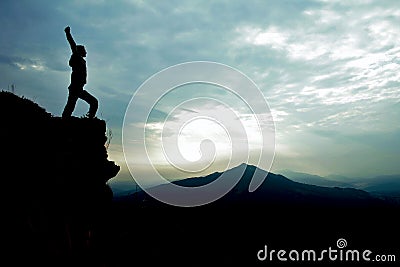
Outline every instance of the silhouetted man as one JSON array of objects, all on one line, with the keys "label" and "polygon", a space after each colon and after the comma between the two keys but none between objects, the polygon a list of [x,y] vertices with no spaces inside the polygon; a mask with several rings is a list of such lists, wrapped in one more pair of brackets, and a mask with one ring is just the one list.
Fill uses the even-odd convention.
[{"label": "silhouetted man", "polygon": [[87,71],[85,58],[87,53],[83,45],[76,45],[76,44],[70,32],[70,28],[69,26],[64,29],[66,37],[70,45],[72,52],[69,62],[69,66],[72,67],[71,82],[68,88],[69,92],[68,99],[62,115],[63,118],[70,118],[75,107],[76,103],[79,98],[87,102],[90,106],[89,110],[86,116],[90,118],[94,118],[97,111],[98,105],[97,99],[85,90],[83,88],[86,83],[87,75]]}]

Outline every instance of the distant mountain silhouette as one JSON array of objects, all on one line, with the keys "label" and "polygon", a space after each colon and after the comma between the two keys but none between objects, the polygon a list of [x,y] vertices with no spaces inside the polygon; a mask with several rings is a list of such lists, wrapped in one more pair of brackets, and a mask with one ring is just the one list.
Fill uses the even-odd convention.
[{"label": "distant mountain silhouette", "polygon": [[281,170],[283,171],[279,171],[279,173],[292,180],[298,182],[313,185],[329,187],[355,187],[352,183],[347,180],[350,180],[346,177],[339,176],[341,177],[332,176],[324,177],[316,175],[288,170]]},{"label": "distant mountain silhouette", "polygon": [[[334,242],[341,237],[346,238],[351,248],[386,248],[386,252],[393,252],[398,247],[399,227],[400,220],[397,215],[400,210],[398,204],[376,197],[365,191],[352,188],[324,187],[295,182],[281,175],[264,172],[267,177],[259,188],[252,193],[248,192],[249,182],[257,166],[241,165],[236,168],[246,168],[242,178],[230,192],[220,199],[210,204],[193,208],[172,207],[155,200],[142,191],[116,198],[115,205],[121,217],[118,225],[119,231],[124,231],[124,237],[114,249],[117,253],[141,250],[136,259],[144,260],[149,264],[163,264],[168,261],[171,265],[179,264],[183,266],[226,265],[239,264],[245,266],[260,266],[254,254],[265,244],[273,248],[325,248],[330,245],[335,248]],[[206,176],[185,179],[173,182],[179,185],[189,187],[204,185],[217,179],[222,173],[214,173]],[[225,171],[227,175],[236,173],[235,169]],[[271,265],[283,266],[282,262],[275,262]],[[155,250],[157,257],[152,257]],[[312,266],[319,266],[316,262]],[[154,248],[156,242],[158,249]]]},{"label": "distant mountain silhouette", "polygon": [[371,178],[361,180],[356,183],[357,187],[372,193],[377,193],[391,195],[398,197],[400,197],[400,175],[381,175],[383,176],[378,176]]},{"label": "distant mountain silhouette", "polygon": [[368,177],[357,178],[353,178],[335,175],[330,175],[326,177],[304,173],[296,172],[286,170],[280,172],[280,173],[293,180],[298,182],[322,186],[333,187],[339,187],[354,188],[363,190],[375,196],[384,197],[391,197],[395,200],[400,198],[400,175],[383,175],[370,178]]},{"label": "distant mountain silhouette", "polygon": [[105,144],[107,140],[105,121],[98,119],[75,118],[63,119],[53,116],[31,100],[3,91],[0,95],[0,112],[2,151],[1,175],[3,184],[3,193],[7,200],[7,211],[2,217],[7,219],[9,226],[5,229],[10,235],[6,242],[6,255],[16,255],[12,261],[16,266],[19,260],[27,260],[42,266],[48,264],[53,266],[68,265],[75,265],[78,258],[81,263],[90,263],[93,259],[88,256],[94,249],[101,250],[100,242],[102,235],[101,229],[107,226],[110,219],[108,215],[113,195],[106,182],[118,173],[119,167],[114,162],[109,161]]},{"label": "distant mountain silhouette", "polygon": [[[262,206],[263,205],[277,205],[315,207],[365,207],[387,205],[388,203],[371,195],[367,192],[362,190],[352,188],[326,187],[306,184],[292,181],[284,176],[275,174],[270,172],[262,171],[266,177],[262,185],[255,191],[250,193],[248,190],[251,179],[257,167],[243,164],[233,169],[224,172],[229,175],[233,175],[237,168],[245,168],[245,172],[236,186],[227,194],[210,205],[223,205],[228,206],[237,204],[242,205]],[[222,173],[217,172],[203,177],[197,177],[184,179],[173,182],[179,186],[194,187],[207,184],[218,178]],[[120,197],[119,201],[135,201],[139,203],[146,201],[146,205],[157,205],[161,203],[149,197],[145,192],[141,191],[132,194],[128,196]],[[157,187],[162,187],[165,185],[160,185]]]}]

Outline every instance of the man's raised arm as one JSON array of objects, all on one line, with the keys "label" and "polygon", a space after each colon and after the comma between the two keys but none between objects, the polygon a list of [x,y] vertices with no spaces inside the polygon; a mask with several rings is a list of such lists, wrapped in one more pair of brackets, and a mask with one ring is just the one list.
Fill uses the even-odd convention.
[{"label": "man's raised arm", "polygon": [[70,45],[72,52],[75,53],[76,51],[76,44],[70,32],[70,28],[68,25],[64,30],[66,34],[66,37]]}]

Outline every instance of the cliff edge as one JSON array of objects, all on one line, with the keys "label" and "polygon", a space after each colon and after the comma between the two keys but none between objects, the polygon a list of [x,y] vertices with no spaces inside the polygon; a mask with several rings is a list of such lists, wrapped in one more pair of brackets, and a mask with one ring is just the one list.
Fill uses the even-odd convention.
[{"label": "cliff edge", "polygon": [[[107,141],[105,121],[98,119],[78,118],[64,119],[53,116],[33,101],[7,92],[0,92],[0,113],[2,149],[1,169],[3,184],[3,193],[6,197],[6,220],[10,224],[6,227],[8,255],[15,255],[14,261],[27,259],[43,264],[73,264],[74,260],[79,258],[79,262],[91,262],[105,249],[101,229],[105,227],[110,219],[108,212],[113,196],[107,181],[115,176],[120,168],[112,161],[108,160],[107,150],[105,145]],[[96,257],[89,257],[96,252]]]}]

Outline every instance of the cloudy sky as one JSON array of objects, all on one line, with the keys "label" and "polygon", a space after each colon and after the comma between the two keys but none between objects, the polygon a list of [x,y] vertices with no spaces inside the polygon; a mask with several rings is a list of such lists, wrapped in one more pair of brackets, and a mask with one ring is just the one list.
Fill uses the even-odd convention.
[{"label": "cloudy sky", "polygon": [[[77,43],[85,45],[87,50],[88,82],[85,88],[100,100],[98,116],[106,121],[113,134],[109,152],[110,159],[118,162],[123,168],[117,179],[128,179],[122,151],[122,128],[125,112],[134,93],[146,79],[167,67],[189,61],[211,61],[228,65],[241,71],[254,81],[263,93],[272,113],[276,129],[276,148],[272,171],[288,169],[322,175],[337,174],[352,176],[369,176],[400,173],[400,103],[400,26],[400,5],[397,0],[361,1],[318,0],[300,1],[142,1],[138,0],[108,1],[36,1],[2,0],[0,6],[0,88],[7,89],[14,83],[16,93],[32,99],[58,117],[66,102],[70,73],[68,62],[70,51],[63,29],[68,24]],[[155,110],[147,129],[157,129],[166,108],[181,105],[172,101],[180,97],[166,97]],[[185,119],[185,114],[203,109],[211,110],[212,102],[199,101],[189,106],[180,106],[181,112],[176,111],[175,115]],[[201,155],[190,148],[190,142],[183,146],[181,152],[189,160],[196,161]],[[86,112],[87,105],[80,100],[74,115],[79,116]],[[201,90],[213,96],[222,96],[218,88],[208,89],[204,86]],[[213,134],[223,139],[227,137],[222,128],[215,127]],[[233,110],[240,113],[241,108],[234,101],[226,100]],[[200,129],[209,127],[209,121],[199,120]],[[189,138],[191,128],[187,127],[182,137]],[[230,145],[222,142],[219,147],[225,152]],[[214,103],[215,110],[222,106]]]}]

